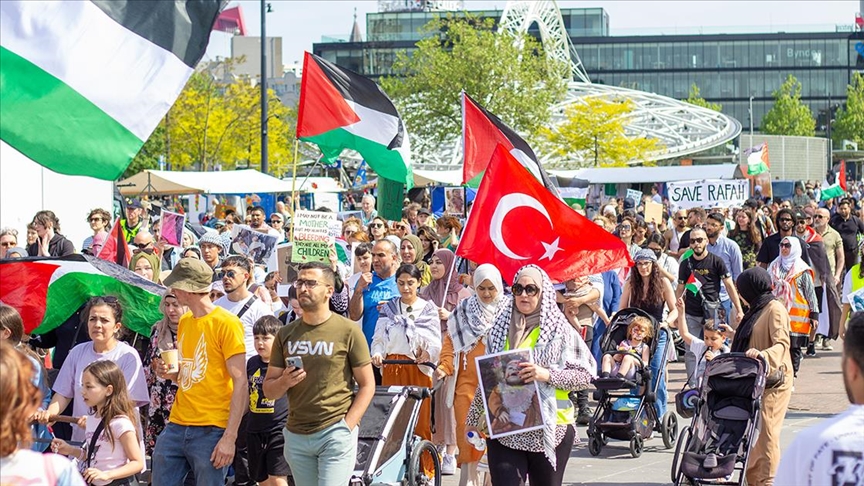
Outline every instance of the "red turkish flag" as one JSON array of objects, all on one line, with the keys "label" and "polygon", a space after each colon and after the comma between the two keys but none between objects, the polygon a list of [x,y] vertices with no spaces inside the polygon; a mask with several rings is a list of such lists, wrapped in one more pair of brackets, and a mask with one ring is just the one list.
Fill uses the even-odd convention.
[{"label": "red turkish flag", "polygon": [[497,267],[509,282],[520,268],[529,264],[536,264],[545,270],[552,280],[561,282],[577,277],[633,265],[628,249],[623,242],[572,209],[550,192],[519,163],[500,143],[493,154],[476,196],[471,213],[457,249],[458,255],[477,263],[488,263]]}]

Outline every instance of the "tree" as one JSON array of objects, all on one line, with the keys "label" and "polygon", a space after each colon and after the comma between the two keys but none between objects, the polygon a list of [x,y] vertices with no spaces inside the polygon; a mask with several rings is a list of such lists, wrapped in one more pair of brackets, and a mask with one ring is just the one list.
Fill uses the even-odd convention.
[{"label": "tree", "polygon": [[683,101],[698,106],[710,109],[715,111],[722,112],[722,105],[718,103],[709,102],[704,99],[701,96],[699,87],[694,83],[690,88],[688,98]]},{"label": "tree", "polygon": [[625,166],[628,162],[644,160],[649,153],[660,149],[662,145],[657,139],[641,137],[631,137],[625,133],[628,116],[633,110],[632,101],[623,98],[611,100],[598,97],[584,97],[582,102],[568,106],[565,114],[567,119],[555,128],[545,128],[541,130],[553,153],[563,158],[590,161],[590,165],[601,166]]},{"label": "tree", "polygon": [[442,144],[451,142],[460,135],[462,122],[459,92],[463,90],[516,131],[532,137],[550,120],[550,106],[562,100],[566,90],[565,77],[569,75],[568,68],[552,61],[543,54],[541,45],[532,37],[525,35],[518,37],[496,33],[493,19],[457,18],[453,16],[432,21],[423,28],[428,36],[416,43],[417,49],[410,54],[399,52],[392,67],[395,75],[381,80],[381,85],[396,103],[412,137],[414,152],[434,151]]},{"label": "tree", "polygon": [[[241,165],[260,168],[260,114],[260,87],[256,86],[247,78],[235,78],[231,73],[233,65],[230,61],[200,68],[192,75],[175,103],[127,170],[130,175],[144,169],[157,167],[159,156],[164,155],[173,169],[195,168],[204,171],[219,167],[231,170]],[[273,92],[268,91],[268,148],[270,172],[275,175],[284,175],[293,160],[293,128],[296,122],[295,110],[284,106]]]},{"label": "tree", "polygon": [[836,120],[832,127],[833,132],[832,134],[836,147],[840,147],[843,140],[849,140],[858,144],[859,150],[864,150],[864,74],[855,72],[853,75],[851,84],[847,86],[847,100],[845,106],[840,108],[837,113]]},{"label": "tree", "polygon": [[802,84],[790,73],[779,89],[772,93],[775,100],[774,105],[764,117],[762,121],[762,131],[767,134],[776,135],[799,136],[815,136],[815,120],[811,111],[801,100]]}]

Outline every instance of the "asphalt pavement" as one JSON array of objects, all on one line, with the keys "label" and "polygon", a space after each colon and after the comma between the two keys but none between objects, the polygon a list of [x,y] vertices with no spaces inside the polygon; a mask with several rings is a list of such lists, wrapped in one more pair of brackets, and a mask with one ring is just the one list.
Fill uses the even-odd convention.
[{"label": "asphalt pavement", "polygon": [[[645,450],[639,459],[630,455],[628,442],[610,441],[596,458],[588,453],[586,427],[581,425],[577,429],[581,442],[575,445],[566,469],[564,485],[629,485],[656,486],[672,484],[671,471],[674,449],[666,450],[659,435],[645,442]],[[781,437],[782,448],[788,446],[798,432],[846,409],[849,404],[844,388],[840,363],[841,343],[834,342],[835,351],[817,351],[817,357],[804,358],[784,422]],[[669,409],[674,411],[674,393],[681,389],[686,377],[683,362],[669,363]],[[445,476],[443,486],[458,486],[458,469],[457,476]],[[690,422],[682,419],[679,423],[679,430]]]}]

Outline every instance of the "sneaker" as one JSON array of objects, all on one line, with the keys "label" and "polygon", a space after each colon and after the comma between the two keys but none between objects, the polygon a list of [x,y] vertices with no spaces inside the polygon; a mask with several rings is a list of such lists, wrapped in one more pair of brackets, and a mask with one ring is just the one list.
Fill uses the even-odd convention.
[{"label": "sneaker", "polygon": [[809,343],[807,347],[806,356],[811,357],[816,357],[815,344],[811,342],[812,343]]},{"label": "sneaker", "polygon": [[817,334],[815,338],[814,343],[817,348],[822,346],[823,341],[823,337],[821,334]]},{"label": "sneaker", "polygon": [[826,351],[831,351],[834,349],[833,348],[830,343],[830,340],[826,339],[822,339],[822,344],[820,349]]},{"label": "sneaker", "polygon": [[588,425],[592,417],[592,415],[590,411],[586,409],[580,410],[576,418],[576,423],[579,425]]},{"label": "sneaker", "polygon": [[443,454],[443,458],[441,466],[441,475],[455,475],[456,463],[454,455],[448,454],[446,452]]}]

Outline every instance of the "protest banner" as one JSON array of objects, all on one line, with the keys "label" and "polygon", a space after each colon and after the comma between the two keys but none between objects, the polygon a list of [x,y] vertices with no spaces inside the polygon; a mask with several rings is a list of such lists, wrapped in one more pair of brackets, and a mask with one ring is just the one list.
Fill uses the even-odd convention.
[{"label": "protest banner", "polygon": [[230,247],[230,253],[241,255],[245,255],[251,257],[256,265],[266,266],[278,242],[278,237],[259,232],[246,225],[242,225],[234,224],[232,231],[232,241]]},{"label": "protest banner", "polygon": [[161,220],[161,239],[169,245],[177,247],[181,246],[182,239],[185,222],[185,215],[163,210]]},{"label": "protest banner", "polygon": [[710,180],[668,182],[668,195],[670,203],[673,209],[688,209],[696,207],[708,208],[738,206],[742,205],[749,198],[749,181],[744,179],[726,180],[714,179]]},{"label": "protest banner", "polygon": [[336,213],[299,210],[295,212],[293,223],[294,239],[292,249],[292,261],[296,263],[302,263],[315,261],[322,262],[329,262],[330,247],[334,240],[331,228],[335,227],[334,222],[338,223]]},{"label": "protest banner", "polygon": [[634,189],[627,189],[626,194],[626,198],[633,200],[634,204],[638,206],[641,202],[643,194],[641,191]]}]

